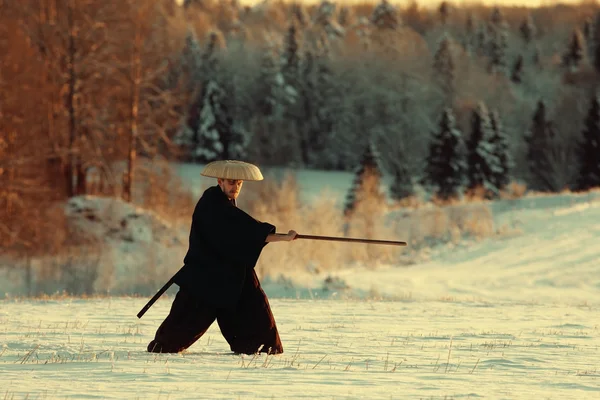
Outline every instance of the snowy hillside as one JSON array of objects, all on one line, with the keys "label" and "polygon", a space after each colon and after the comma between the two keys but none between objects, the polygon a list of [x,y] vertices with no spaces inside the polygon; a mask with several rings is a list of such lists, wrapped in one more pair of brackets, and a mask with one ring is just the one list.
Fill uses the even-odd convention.
[{"label": "snowy hillside", "polygon": [[100,240],[104,249],[103,260],[112,267],[108,269],[100,267],[100,277],[96,283],[98,292],[112,293],[117,295],[127,293],[133,289],[138,292],[146,286],[158,286],[168,279],[174,268],[181,263],[182,253],[187,243],[187,232],[178,229],[151,212],[139,208],[120,200],[90,196],[72,198],[67,204],[66,214],[76,226]]},{"label": "snowy hillside", "polygon": [[[67,289],[76,294],[83,288],[88,288],[95,293],[119,295],[134,293],[149,294],[162,285],[180,265],[187,243],[188,232],[173,226],[152,212],[140,208],[119,199],[91,196],[72,197],[65,205],[65,216],[77,230],[73,234],[87,238],[88,245],[70,251],[59,257],[32,257],[31,262],[31,280],[37,288],[42,287],[44,293],[49,294]],[[18,296],[27,293],[27,275],[22,266],[14,268],[15,262],[5,258],[0,263],[6,269],[0,269],[0,297]]]},{"label": "snowy hillside", "polygon": [[[365,267],[348,268],[331,278],[327,272],[317,275],[298,271],[279,280],[275,279],[265,283],[266,290],[273,296],[296,297],[328,297],[335,293],[352,293],[359,296],[381,296],[385,298],[416,299],[447,299],[518,302],[535,302],[542,301],[576,303],[600,303],[600,191],[583,194],[536,195],[514,200],[500,200],[489,203],[498,235],[475,243],[442,246],[430,250],[429,260],[404,269],[393,265],[375,270]],[[342,200],[354,176],[350,173],[301,170],[295,174],[307,202],[315,198],[323,189]],[[204,187],[215,181],[200,176],[201,166],[179,165],[180,174],[194,187]],[[501,227],[510,227],[514,230],[502,234]],[[329,276],[331,283],[325,282]],[[285,172],[276,170],[280,175]]]},{"label": "snowy hillside", "polygon": [[[371,269],[362,267],[350,268],[335,274],[337,281],[341,280],[358,295],[405,300],[437,300],[516,303],[572,304],[600,306],[600,201],[556,208],[515,210],[505,217],[520,220],[522,234],[498,239],[489,239],[466,246],[456,246],[450,245],[437,249],[429,261],[405,268],[393,266]],[[298,287],[322,288],[320,277],[295,275]],[[293,289],[283,290],[276,286],[267,286],[271,294],[293,296]],[[320,292],[316,291],[313,296],[319,296]]]},{"label": "snowy hillside", "polygon": [[[284,247],[268,246],[263,254],[273,265],[270,275],[263,277],[263,284],[270,296],[290,298],[369,297],[391,299],[445,299],[493,301],[595,303],[600,301],[600,248],[597,244],[600,230],[600,191],[582,195],[566,194],[550,196],[533,196],[515,200],[501,200],[486,204],[491,209],[493,234],[480,240],[452,241],[406,250],[413,253],[412,263],[389,263],[375,268],[371,265],[342,265],[318,271],[313,268],[290,268],[274,249],[285,252]],[[67,215],[80,228],[100,239],[103,247],[94,286],[95,292],[119,295],[134,292],[149,295],[159,288],[180,266],[187,247],[187,226],[176,229],[154,214],[118,200],[89,196],[73,198],[67,205]],[[325,189],[341,204],[352,178],[352,173],[308,171],[300,170],[296,176],[306,201],[312,201]],[[408,220],[401,209],[390,214],[399,226],[397,240],[406,240],[426,224],[443,224],[439,218],[429,221],[424,218],[426,210]],[[179,173],[198,195],[215,180],[200,176],[201,165],[178,165]],[[3,297],[25,293],[23,276],[11,271],[0,288]],[[33,261],[34,273],[42,273],[49,260],[39,259]],[[342,251],[361,244],[343,244]],[[239,202],[243,208],[244,198],[243,192]],[[298,241],[288,246],[301,246]],[[262,182],[248,182],[259,186]],[[323,234],[315,231],[306,233]]]}]

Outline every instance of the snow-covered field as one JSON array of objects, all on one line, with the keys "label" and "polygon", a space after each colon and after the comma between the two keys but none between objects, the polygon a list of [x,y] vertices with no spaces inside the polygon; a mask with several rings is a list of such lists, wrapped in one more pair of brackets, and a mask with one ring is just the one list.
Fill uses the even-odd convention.
[{"label": "snow-covered field", "polygon": [[[160,299],[140,321],[135,315],[149,298],[116,298],[28,300],[9,298],[0,301],[0,399],[106,398],[121,399],[234,399],[279,398],[288,399],[413,399],[485,398],[496,399],[600,399],[600,220],[600,192],[586,195],[539,196],[490,204],[496,226],[516,226],[519,231],[482,240],[435,246],[413,266],[354,267],[317,274],[304,270],[286,274],[285,279],[265,279],[262,284],[270,298],[286,352],[276,356],[233,356],[215,324],[202,339],[181,355],[156,355],[144,351],[172,302],[172,292]],[[351,174],[328,177],[305,171],[298,178],[308,197],[318,192],[316,182],[333,183],[338,194],[346,190]],[[110,230],[135,239],[126,247],[131,255],[157,244],[141,230],[115,231],[110,224]],[[181,170],[195,180],[197,170]],[[124,216],[138,215],[130,209]],[[334,279],[324,287],[327,276]]]},{"label": "snow-covered field", "polygon": [[3,348],[0,355],[1,396],[5,399],[103,398],[114,399],[313,399],[440,399],[463,398],[516,399],[594,399],[600,397],[600,383],[598,367],[600,337],[597,306],[511,302],[294,300],[272,299],[272,304],[286,352],[276,356],[239,356],[231,354],[216,325],[183,355],[158,355],[145,353],[144,349],[169,307],[169,299],[160,300],[140,321],[135,316],[145,299],[122,299],[3,302],[0,317]]}]

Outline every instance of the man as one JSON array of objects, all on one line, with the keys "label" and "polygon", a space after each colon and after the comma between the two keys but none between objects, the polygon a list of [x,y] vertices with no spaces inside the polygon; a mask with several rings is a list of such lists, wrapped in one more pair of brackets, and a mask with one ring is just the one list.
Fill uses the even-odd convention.
[{"label": "man", "polygon": [[194,210],[189,237],[189,248],[184,259],[184,265],[174,278],[174,282],[180,287],[168,315],[157,331],[154,339],[148,345],[148,352],[167,353],[180,352],[189,347],[203,335],[216,319],[222,334],[229,344],[234,353],[252,354],[258,352],[273,354],[283,353],[283,348],[267,297],[261,287],[254,269],[262,250],[268,242],[291,241],[296,238],[296,232],[291,230],[285,235],[275,234],[276,226],[256,220],[235,205],[245,180],[259,181],[264,178],[256,165],[238,161],[229,160],[212,162],[205,166],[202,175],[217,178],[217,185],[208,188],[200,198]]}]

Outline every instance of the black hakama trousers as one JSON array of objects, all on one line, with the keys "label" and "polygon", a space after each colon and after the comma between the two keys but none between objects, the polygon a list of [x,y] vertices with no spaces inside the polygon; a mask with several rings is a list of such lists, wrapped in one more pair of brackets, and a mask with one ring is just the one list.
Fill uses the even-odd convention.
[{"label": "black hakama trousers", "polygon": [[256,272],[252,269],[247,275],[237,306],[233,308],[218,308],[208,305],[188,291],[180,289],[173,302],[169,314],[157,330],[155,337],[148,345],[147,351],[158,353],[175,353],[180,352],[188,348],[202,337],[216,319],[222,334],[230,346],[231,350],[236,353],[251,354],[262,352],[273,354],[283,353],[283,349],[274,318],[266,295],[260,285]]}]

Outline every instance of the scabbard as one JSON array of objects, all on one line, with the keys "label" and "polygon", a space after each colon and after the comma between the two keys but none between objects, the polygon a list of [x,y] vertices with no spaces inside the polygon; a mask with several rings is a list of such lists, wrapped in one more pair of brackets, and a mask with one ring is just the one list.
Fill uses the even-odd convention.
[{"label": "scabbard", "polygon": [[174,282],[175,276],[174,276],[148,301],[148,302],[140,311],[137,315],[138,318],[141,318],[147,311],[170,287]]}]

